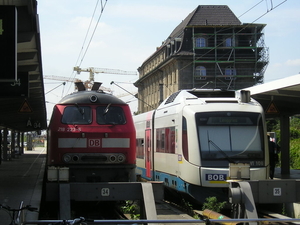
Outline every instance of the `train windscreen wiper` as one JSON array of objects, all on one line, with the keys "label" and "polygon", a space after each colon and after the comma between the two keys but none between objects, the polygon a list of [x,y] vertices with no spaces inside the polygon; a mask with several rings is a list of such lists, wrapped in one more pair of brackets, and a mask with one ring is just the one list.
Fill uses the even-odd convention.
[{"label": "train windscreen wiper", "polygon": [[221,148],[211,140],[209,138],[208,141],[209,145],[210,144],[222,154],[230,163],[235,163]]},{"label": "train windscreen wiper", "polygon": [[75,105],[80,113],[83,117],[84,119],[84,111],[85,113],[84,108],[81,107],[76,103]]},{"label": "train windscreen wiper", "polygon": [[106,115],[108,112],[110,108],[111,104],[110,102],[105,109],[103,115]]}]

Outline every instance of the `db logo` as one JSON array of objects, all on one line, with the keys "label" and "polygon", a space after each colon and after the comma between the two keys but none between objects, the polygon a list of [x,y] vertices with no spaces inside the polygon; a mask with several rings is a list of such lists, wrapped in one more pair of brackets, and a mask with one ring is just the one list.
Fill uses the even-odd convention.
[{"label": "db logo", "polygon": [[100,139],[89,139],[89,147],[100,147]]}]

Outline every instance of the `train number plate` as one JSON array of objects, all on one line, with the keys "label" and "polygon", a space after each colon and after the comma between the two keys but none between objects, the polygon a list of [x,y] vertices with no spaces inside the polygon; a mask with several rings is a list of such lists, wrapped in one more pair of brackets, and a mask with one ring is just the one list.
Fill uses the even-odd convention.
[{"label": "train number plate", "polygon": [[110,194],[110,189],[108,188],[102,188],[101,191],[101,196],[109,196]]},{"label": "train number plate", "polygon": [[273,189],[273,195],[276,196],[281,196],[281,188],[280,187],[276,187],[274,188]]}]

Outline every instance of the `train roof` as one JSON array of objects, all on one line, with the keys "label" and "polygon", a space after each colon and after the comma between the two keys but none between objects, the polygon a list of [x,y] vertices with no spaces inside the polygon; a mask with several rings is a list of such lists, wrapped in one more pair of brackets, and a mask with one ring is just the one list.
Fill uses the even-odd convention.
[{"label": "train roof", "polygon": [[124,104],[128,105],[125,102],[111,94],[106,93],[102,91],[98,90],[99,91],[78,91],[66,96],[60,100],[58,104],[122,104],[120,105]]},{"label": "train roof", "polygon": [[208,99],[214,99],[222,101],[249,102],[251,101],[250,96],[250,92],[248,91],[235,91],[231,90],[211,89],[190,89],[186,90],[180,90],[174,93],[164,100],[160,106],[162,107],[172,103],[173,104],[177,104],[187,100],[197,99],[201,99],[204,101]]}]

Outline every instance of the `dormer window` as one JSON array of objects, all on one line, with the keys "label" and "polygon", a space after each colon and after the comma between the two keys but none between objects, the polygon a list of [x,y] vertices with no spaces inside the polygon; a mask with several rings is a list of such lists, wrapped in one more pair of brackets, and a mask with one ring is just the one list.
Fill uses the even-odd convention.
[{"label": "dormer window", "polygon": [[196,48],[207,47],[206,39],[203,37],[199,37],[195,39],[195,46]]}]

